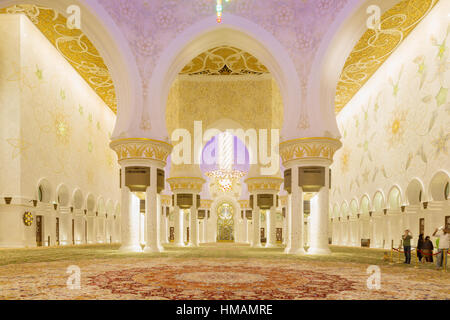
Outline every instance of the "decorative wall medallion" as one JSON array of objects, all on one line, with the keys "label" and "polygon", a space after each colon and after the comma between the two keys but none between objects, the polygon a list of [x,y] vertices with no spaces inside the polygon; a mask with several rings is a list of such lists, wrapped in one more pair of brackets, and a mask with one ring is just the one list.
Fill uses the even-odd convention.
[{"label": "decorative wall medallion", "polygon": [[33,222],[33,216],[31,212],[25,212],[23,216],[23,221],[26,227],[27,226],[31,226]]},{"label": "decorative wall medallion", "polygon": [[161,141],[143,138],[131,138],[127,139],[121,139],[110,142],[110,147],[117,153],[119,162],[123,160],[130,159],[145,159],[158,160],[166,163],[167,158],[172,150],[172,146],[168,143]]}]

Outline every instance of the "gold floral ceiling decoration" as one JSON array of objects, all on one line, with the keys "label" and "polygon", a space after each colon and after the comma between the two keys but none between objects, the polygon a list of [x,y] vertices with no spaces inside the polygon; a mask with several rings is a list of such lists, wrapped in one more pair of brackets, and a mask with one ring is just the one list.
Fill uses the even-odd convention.
[{"label": "gold floral ceiling decoration", "polygon": [[234,47],[228,46],[222,46],[211,49],[200,54],[184,67],[180,74],[195,75],[249,75],[247,74],[258,75],[270,73],[267,69],[259,60],[249,53]]},{"label": "gold floral ceiling decoration", "polygon": [[52,9],[33,5],[17,5],[6,8],[0,9],[0,14],[25,14],[31,21],[78,72],[81,76],[109,107],[115,114],[117,111],[117,104],[116,95],[112,79],[107,67],[102,58],[94,46],[82,31],[78,29],[68,29],[66,21],[68,20],[64,16]]},{"label": "gold floral ceiling decoration", "polygon": [[379,30],[375,29],[368,29],[360,39],[347,59],[340,77],[337,88],[335,103],[335,112],[339,113],[358,91],[370,78],[398,47],[402,42],[433,8],[437,4],[439,0],[403,0],[382,15]]}]

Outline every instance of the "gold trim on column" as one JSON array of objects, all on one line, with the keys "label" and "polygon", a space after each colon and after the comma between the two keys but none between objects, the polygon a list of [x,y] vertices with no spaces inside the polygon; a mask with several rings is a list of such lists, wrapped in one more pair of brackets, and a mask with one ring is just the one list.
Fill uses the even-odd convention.
[{"label": "gold trim on column", "polygon": [[250,207],[249,200],[239,200],[238,202],[240,205],[241,209],[250,209]]},{"label": "gold trim on column", "polygon": [[333,160],[334,153],[343,145],[339,140],[331,138],[321,137],[313,137],[311,138],[301,138],[287,141],[280,143],[279,150],[280,148],[280,155],[282,159],[283,165],[290,161],[304,159],[323,159],[331,161]]},{"label": "gold trim on column", "polygon": [[285,196],[280,196],[280,202],[282,207],[288,206],[287,205],[288,196],[284,195]]},{"label": "gold trim on column", "polygon": [[200,193],[202,190],[203,184],[207,181],[202,178],[198,177],[172,177],[165,180],[170,184],[170,186],[172,191],[183,190],[190,190],[195,193]]},{"label": "gold trim on column", "polygon": [[200,201],[200,208],[205,208],[210,209],[212,205],[213,201],[214,200],[202,199]]},{"label": "gold trim on column", "polygon": [[125,139],[114,140],[110,143],[110,147],[117,153],[119,161],[130,159],[140,159],[157,160],[166,163],[168,157],[172,150],[172,146],[165,142],[151,139],[141,138],[129,138]]},{"label": "gold trim on column", "polygon": [[161,205],[166,206],[171,206],[172,204],[172,199],[171,195],[161,195]]},{"label": "gold trim on column", "polygon": [[280,190],[281,185],[284,181],[284,179],[276,177],[252,177],[254,178],[249,178],[244,181],[247,185],[248,187],[248,191],[251,193],[255,191],[272,192],[276,192],[277,194]]}]

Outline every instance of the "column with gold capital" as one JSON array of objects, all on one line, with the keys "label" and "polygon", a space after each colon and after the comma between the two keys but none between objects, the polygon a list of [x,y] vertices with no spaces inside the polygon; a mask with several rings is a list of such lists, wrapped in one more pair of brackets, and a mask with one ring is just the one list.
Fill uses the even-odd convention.
[{"label": "column with gold capital", "polygon": [[146,218],[146,251],[157,252],[161,252],[162,250],[159,233],[159,216],[158,207],[161,208],[158,202],[159,194],[164,188],[164,169],[167,158],[172,149],[171,145],[165,142],[146,138],[127,138],[123,139],[114,140],[110,143],[110,147],[116,152],[121,169],[121,173],[120,186],[122,195],[121,214],[122,245],[119,250],[127,252],[138,252],[142,251],[139,241],[139,210],[135,210],[133,203],[133,199],[138,195],[145,198]]},{"label": "column with gold capital", "polygon": [[334,138],[322,137],[313,137],[290,140],[280,143],[280,154],[285,168],[285,189],[289,192],[287,211],[289,236],[285,252],[293,254],[298,253],[304,253],[303,244],[304,222],[303,201],[305,193],[311,199],[310,232],[310,247],[307,254],[326,254],[330,253],[328,246],[329,191],[331,174],[329,168],[332,163],[334,154],[342,145],[340,141]]},{"label": "column with gold capital", "polygon": [[170,184],[172,192],[175,194],[175,209],[179,211],[179,216],[175,218],[175,241],[177,246],[184,246],[183,231],[184,233],[183,226],[184,221],[183,216],[183,210],[190,210],[189,231],[189,246],[198,246],[199,242],[198,235],[199,234],[198,227],[198,209],[200,205],[198,198],[205,180],[199,177],[172,177],[166,180]]},{"label": "column with gold capital", "polygon": [[[267,211],[272,211],[268,215],[270,220],[271,217],[275,218],[277,193],[278,195],[283,179],[276,176],[257,176],[255,177],[251,177],[245,180],[253,202],[253,206],[250,204],[253,208],[253,215],[252,219],[253,229],[253,236],[252,247],[261,247],[261,239],[260,210],[266,210],[266,217],[267,215]],[[267,239],[271,239],[271,243],[265,245],[269,247],[275,246],[276,233],[275,226],[275,219],[273,224],[269,224],[269,230],[267,230]]]}]

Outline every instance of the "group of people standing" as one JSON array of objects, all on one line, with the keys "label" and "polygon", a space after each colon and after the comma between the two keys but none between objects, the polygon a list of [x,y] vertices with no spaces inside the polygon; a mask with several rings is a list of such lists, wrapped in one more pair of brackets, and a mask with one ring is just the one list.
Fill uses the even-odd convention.
[{"label": "group of people standing", "polygon": [[[442,227],[435,230],[432,236],[437,237],[436,242],[437,253],[436,258],[436,263],[438,268],[442,268],[447,262],[448,258],[447,256],[450,244],[450,229]],[[424,237],[424,235],[420,233],[416,249],[419,262],[433,262],[433,254],[434,246],[429,236]],[[412,235],[410,230],[405,230],[404,235],[402,236],[405,258],[405,264],[411,264],[411,245]]]}]

